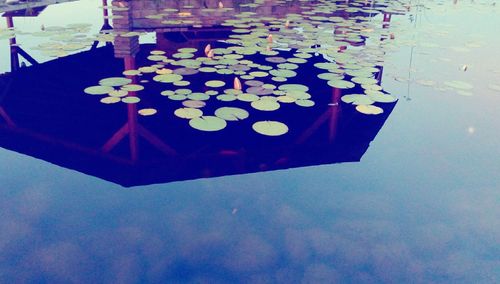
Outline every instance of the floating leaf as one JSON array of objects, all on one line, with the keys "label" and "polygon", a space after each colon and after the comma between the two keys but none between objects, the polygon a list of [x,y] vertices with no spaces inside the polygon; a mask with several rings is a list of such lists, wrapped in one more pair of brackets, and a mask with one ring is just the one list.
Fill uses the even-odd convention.
[{"label": "floating leaf", "polygon": [[288,131],[288,126],[283,123],[276,121],[260,121],[253,124],[252,127],[257,133],[268,136],[279,136],[287,133]]},{"label": "floating leaf", "polygon": [[128,95],[128,91],[124,90],[114,90],[109,93],[109,96],[116,97],[124,97]]},{"label": "floating leaf", "polygon": [[347,89],[352,88],[356,85],[355,84],[349,81],[341,80],[331,80],[327,82],[328,85],[335,88],[342,89]]},{"label": "floating leaf", "polygon": [[202,116],[204,112],[197,108],[179,108],[174,111],[174,114],[178,117],[188,119],[190,119]]},{"label": "floating leaf", "polygon": [[215,98],[217,98],[217,100],[229,102],[230,101],[235,101],[237,98],[237,96],[228,94],[221,94],[223,95],[219,95]]},{"label": "floating leaf", "polygon": [[272,111],[276,110],[280,108],[280,104],[275,101],[267,99],[259,99],[261,100],[253,101],[251,104],[252,107],[259,110],[264,111]]},{"label": "floating leaf", "polygon": [[198,130],[205,131],[218,131],[223,129],[227,126],[227,122],[225,120],[215,116],[203,116],[195,118],[194,118],[189,121],[190,126]]},{"label": "floating leaf", "polygon": [[469,83],[461,81],[455,80],[451,80],[453,81],[445,81],[444,84],[445,85],[452,88],[464,90],[468,90],[473,89],[473,85]]},{"label": "floating leaf", "polygon": [[94,95],[105,95],[115,90],[114,89],[114,88],[110,86],[90,86],[92,87],[88,87],[83,91],[87,94]]},{"label": "floating leaf", "polygon": [[296,100],[295,103],[300,106],[303,107],[311,107],[315,105],[315,102],[311,100],[306,99],[302,100],[302,99],[300,100]]},{"label": "floating leaf", "polygon": [[366,93],[371,100],[375,102],[387,103],[391,103],[397,101],[397,100],[398,99],[391,95],[376,91],[367,91]]},{"label": "floating leaf", "polygon": [[145,88],[141,85],[135,84],[127,84],[129,85],[125,85],[121,87],[121,89],[127,91],[131,92],[140,91],[144,89]]},{"label": "floating leaf", "polygon": [[245,110],[240,108],[230,107],[221,107],[215,111],[215,115],[218,117],[223,119],[227,121],[236,121],[245,119],[249,117],[249,113]]},{"label": "floating leaf", "polygon": [[111,104],[115,103],[120,102],[120,98],[116,97],[105,97],[101,99],[100,102],[106,104]]},{"label": "floating leaf", "polygon": [[126,70],[121,74],[128,76],[134,76],[139,75],[142,73],[138,70]]},{"label": "floating leaf", "polygon": [[356,110],[361,113],[369,115],[377,115],[383,113],[383,109],[379,107],[371,105],[358,105],[357,107],[356,105]]},{"label": "floating leaf", "polygon": [[183,101],[182,103],[185,107],[192,108],[201,108],[205,106],[207,104],[203,101],[195,100],[186,100],[188,101]]},{"label": "floating leaf", "polygon": [[139,102],[140,102],[140,98],[132,96],[127,97],[123,98],[120,100],[124,103],[131,104],[135,104]]},{"label": "floating leaf", "polygon": [[184,78],[183,77],[182,75],[175,74],[171,73],[173,74],[163,74],[154,76],[153,79],[155,81],[165,83],[171,83],[175,82],[180,81]]},{"label": "floating leaf", "polygon": [[143,116],[149,116],[153,115],[157,113],[157,110],[153,108],[146,108],[138,110],[138,113]]},{"label": "floating leaf", "polygon": [[109,86],[113,87],[122,86],[128,84],[132,82],[132,80],[128,78],[118,77],[109,77],[111,78],[106,78],[99,81],[99,84],[103,86]]},{"label": "floating leaf", "polygon": [[225,85],[225,82],[224,81],[216,80],[213,80],[205,82],[205,84],[207,87],[211,87],[216,88],[221,87]]}]

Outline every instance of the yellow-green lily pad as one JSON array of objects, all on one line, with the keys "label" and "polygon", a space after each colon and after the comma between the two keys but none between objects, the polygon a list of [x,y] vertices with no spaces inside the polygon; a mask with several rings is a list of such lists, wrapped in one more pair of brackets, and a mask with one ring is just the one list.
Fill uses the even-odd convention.
[{"label": "yellow-green lily pad", "polygon": [[230,107],[221,107],[215,111],[215,115],[218,117],[223,119],[227,121],[237,121],[245,119],[249,117],[249,113],[245,110],[240,108]]},{"label": "yellow-green lily pad", "polygon": [[280,136],[286,134],[289,130],[287,125],[283,123],[276,121],[260,121],[253,124],[252,127],[257,133],[268,136]]},{"label": "yellow-green lily pad", "polygon": [[227,126],[227,122],[225,120],[215,116],[203,116],[195,118],[194,118],[189,121],[190,126],[198,130],[205,131],[218,131],[223,129]]}]

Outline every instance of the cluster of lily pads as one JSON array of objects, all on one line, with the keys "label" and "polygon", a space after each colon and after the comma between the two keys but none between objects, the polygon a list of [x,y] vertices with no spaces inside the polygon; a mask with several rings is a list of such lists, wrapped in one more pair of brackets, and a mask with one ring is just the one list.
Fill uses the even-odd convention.
[{"label": "cluster of lily pads", "polygon": [[[247,111],[239,108],[225,107],[218,109],[214,115],[205,115],[202,109],[211,98],[224,102],[239,101],[248,102],[251,107],[259,111],[273,111],[279,109],[282,104],[293,104],[303,107],[313,107],[315,103],[307,85],[293,83],[302,64],[308,64],[312,59],[318,74],[312,74],[325,81],[327,85],[337,89],[345,89],[342,102],[356,105],[356,110],[361,113],[374,115],[382,113],[383,109],[372,104],[396,102],[395,97],[383,91],[377,78],[384,61],[385,47],[391,39],[391,30],[384,27],[380,21],[371,20],[367,13],[390,13],[398,11],[403,8],[384,1],[381,5],[365,7],[363,1],[355,1],[343,4],[327,1],[315,1],[315,5],[304,6],[300,14],[287,14],[284,18],[270,17],[260,17],[254,12],[243,12],[230,19],[225,20],[222,25],[234,27],[229,39],[221,40],[225,45],[213,49],[209,44],[203,52],[195,48],[181,48],[169,56],[163,50],[154,50],[148,57],[152,64],[133,70],[125,70],[122,74],[129,77],[151,75],[152,80],[170,86],[160,94],[174,101],[182,101],[183,106],[173,113],[180,118],[190,119],[189,125],[199,130],[212,131],[224,129],[228,121],[246,119],[249,115]],[[87,88],[85,93],[110,95],[100,100],[105,103],[128,102],[137,103],[141,99],[126,94],[131,82],[129,78],[123,78],[120,90],[100,81],[100,85]],[[280,135],[288,132],[288,127],[283,123],[275,121],[255,122],[253,129],[260,133],[268,135]],[[192,80],[191,76],[201,72],[222,75],[228,80],[208,80],[203,84],[211,90],[198,92],[189,88]],[[346,18],[334,15],[336,11],[345,11],[356,15]],[[267,63],[262,64],[250,59],[256,57]],[[168,13],[183,13],[176,10],[167,10]],[[113,82],[119,78],[107,78]],[[358,90],[355,94],[349,89]]]},{"label": "cluster of lily pads", "polygon": [[[496,6],[495,1],[482,1],[453,1],[440,3],[431,1],[426,1],[411,7],[410,12],[416,21],[409,23],[403,23],[397,28],[405,31],[394,42],[395,51],[406,49],[411,50],[412,56],[408,66],[394,66],[394,72],[386,74],[391,76],[398,82],[404,83],[410,86],[414,84],[429,88],[433,91],[446,92],[463,96],[473,96],[476,88],[472,81],[473,75],[469,77],[469,73],[483,66],[469,65],[470,54],[481,52],[486,40],[480,31],[472,33],[463,32],[463,27],[438,21],[443,14],[457,13],[468,14],[468,12],[479,13],[494,13],[499,14],[500,10]],[[485,82],[489,90],[500,94],[500,82]],[[496,78],[500,78],[500,69],[489,70]],[[440,74],[436,74],[434,66],[439,66],[441,70],[447,70]],[[432,13],[425,13],[425,19],[421,18],[424,11],[432,11]],[[418,66],[414,66],[419,63],[425,63]]]}]

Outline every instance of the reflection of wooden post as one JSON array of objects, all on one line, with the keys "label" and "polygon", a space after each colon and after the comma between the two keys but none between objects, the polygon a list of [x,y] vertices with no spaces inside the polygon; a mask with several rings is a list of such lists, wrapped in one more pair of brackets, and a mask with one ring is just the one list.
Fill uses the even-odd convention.
[{"label": "reflection of wooden post", "polygon": [[328,140],[330,143],[333,142],[336,136],[338,122],[338,118],[340,111],[339,107],[338,109],[340,98],[342,93],[341,89],[333,88],[332,93],[332,101],[327,105],[329,106],[328,110],[321,115],[296,141],[296,144],[301,144],[305,142],[311,136],[328,120]]},{"label": "reflection of wooden post", "polygon": [[[133,162],[137,161],[139,156],[139,144],[138,140],[139,136],[143,138],[154,146],[159,150],[167,155],[175,155],[176,151],[166,144],[156,136],[138,123],[137,112],[137,108],[136,104],[127,104],[127,122],[104,144],[101,150],[105,153],[109,152],[128,135],[129,139],[129,143],[130,157]],[[135,60],[134,56],[129,55],[129,56],[124,57],[124,69],[128,70],[136,68]],[[130,78],[135,84],[136,80],[135,76],[126,76]],[[129,92],[128,96],[136,96],[136,92]]]},{"label": "reflection of wooden post", "polygon": [[384,13],[383,20],[383,22],[390,22],[391,20],[392,14],[390,13]]},{"label": "reflection of wooden post", "polygon": [[337,88],[333,88],[332,93],[332,103],[328,106],[330,106],[330,109],[329,109],[331,113],[329,123],[329,142],[333,142],[336,136],[337,130],[338,119],[339,107],[338,109],[340,98],[341,98],[342,90]]},{"label": "reflection of wooden post", "polygon": [[[17,42],[15,37],[13,37],[9,39],[10,50],[11,66],[11,70],[14,71],[18,70],[20,66],[19,63],[18,51],[17,46]],[[6,16],[7,28],[12,29],[14,26],[13,20],[11,16]]]},{"label": "reflection of wooden post", "polygon": [[115,36],[114,45],[115,57],[120,58],[125,58],[128,56],[134,56],[138,53],[140,48],[138,36],[120,36],[119,34],[127,33],[131,31],[133,22],[132,11],[128,1],[113,1],[112,4],[117,7],[130,8],[124,11],[115,11],[114,14],[118,17],[113,20],[114,31],[119,35]]},{"label": "reflection of wooden post", "polygon": [[392,14],[390,13],[384,13],[383,16],[383,21],[382,28],[387,29],[390,25]]},{"label": "reflection of wooden post", "polygon": [[[108,17],[109,15],[108,9],[106,8],[103,9],[103,21],[104,19],[103,25],[103,29],[104,27],[108,27],[110,26]],[[107,5],[107,0],[102,0],[102,3],[103,7],[106,7]]]}]

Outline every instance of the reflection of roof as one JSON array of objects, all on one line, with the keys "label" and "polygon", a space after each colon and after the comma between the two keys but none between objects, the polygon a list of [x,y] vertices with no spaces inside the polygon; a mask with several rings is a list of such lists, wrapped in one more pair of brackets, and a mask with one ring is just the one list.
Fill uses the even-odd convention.
[{"label": "reflection of roof", "polygon": [[[240,122],[230,122],[226,129],[215,133],[200,132],[189,127],[187,121],[174,117],[173,110],[181,106],[157,94],[167,85],[146,85],[146,90],[139,94],[142,98],[141,106],[154,106],[160,112],[154,117],[129,117],[125,104],[105,105],[101,104],[98,97],[83,94],[82,89],[94,84],[102,78],[119,75],[123,67],[121,62],[113,58],[112,48],[100,48],[27,68],[3,79],[13,80],[0,106],[9,117],[12,123],[0,118],[0,146],[126,186],[131,186],[216,176],[343,162],[359,161],[382,126],[394,105],[387,106],[382,116],[366,116],[355,112],[351,106],[328,107],[332,91],[328,86],[315,88],[317,107],[305,108],[286,106],[271,114],[249,109],[250,118]],[[138,137],[138,157],[136,161],[131,160],[129,144],[135,137],[129,136],[108,154],[103,153],[102,146],[124,123],[136,120],[160,140],[174,149],[178,155],[166,155],[152,144]],[[253,122],[272,118],[285,122],[290,126],[290,132],[282,137],[267,137],[256,134],[251,128]],[[211,113],[222,104],[211,100],[204,111]],[[308,85],[318,85],[317,78],[303,77],[297,78]],[[233,106],[243,107],[248,103],[238,102]],[[139,53],[138,57],[144,59],[146,53]]]},{"label": "reflection of roof", "polygon": [[[0,13],[7,12],[11,12],[16,11],[11,16],[35,16],[45,8],[46,6],[59,3],[71,2],[76,0],[50,0],[24,1],[20,1],[14,4],[6,4],[4,0],[0,0]],[[28,12],[35,8],[36,15],[32,15],[28,13]]]}]

